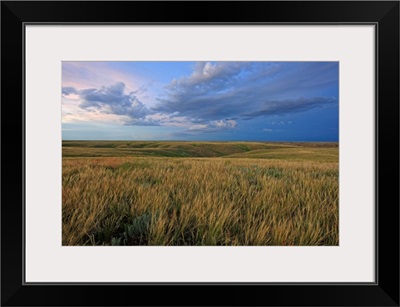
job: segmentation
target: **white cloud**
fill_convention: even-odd
[[[209,126],[205,124],[196,124],[198,125],[193,125],[189,127],[189,130],[196,130],[207,129]]]
[[[219,120],[211,122],[211,125],[215,127],[224,128],[233,128],[237,126],[237,122],[233,120]]]

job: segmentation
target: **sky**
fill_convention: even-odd
[[[209,141],[312,141],[337,142],[339,121],[338,62],[219,62],[213,61],[191,62],[72,62],[62,62],[62,140],[186,140]]]

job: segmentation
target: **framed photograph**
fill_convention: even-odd
[[[399,1],[332,2],[328,1],[188,2],[151,1],[29,2],[1,2],[2,100],[1,305],[10,306],[240,305],[281,306],[399,306]]]

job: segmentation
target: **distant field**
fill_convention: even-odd
[[[250,142],[173,142],[109,141],[63,141],[62,199],[63,225],[62,237],[63,245],[338,245],[338,143],[272,143]]]
[[[338,162],[338,143],[270,143],[248,142],[162,142],[102,141],[63,141],[63,157],[117,157],[121,156],[150,157],[220,157],[278,159],[303,161],[304,160],[313,160]]]

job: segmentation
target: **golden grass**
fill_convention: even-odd
[[[239,157],[189,158],[149,157],[64,157],[62,175],[62,245],[246,245],[338,245],[338,162],[331,159],[284,159],[253,159],[251,155],[244,158]]]

